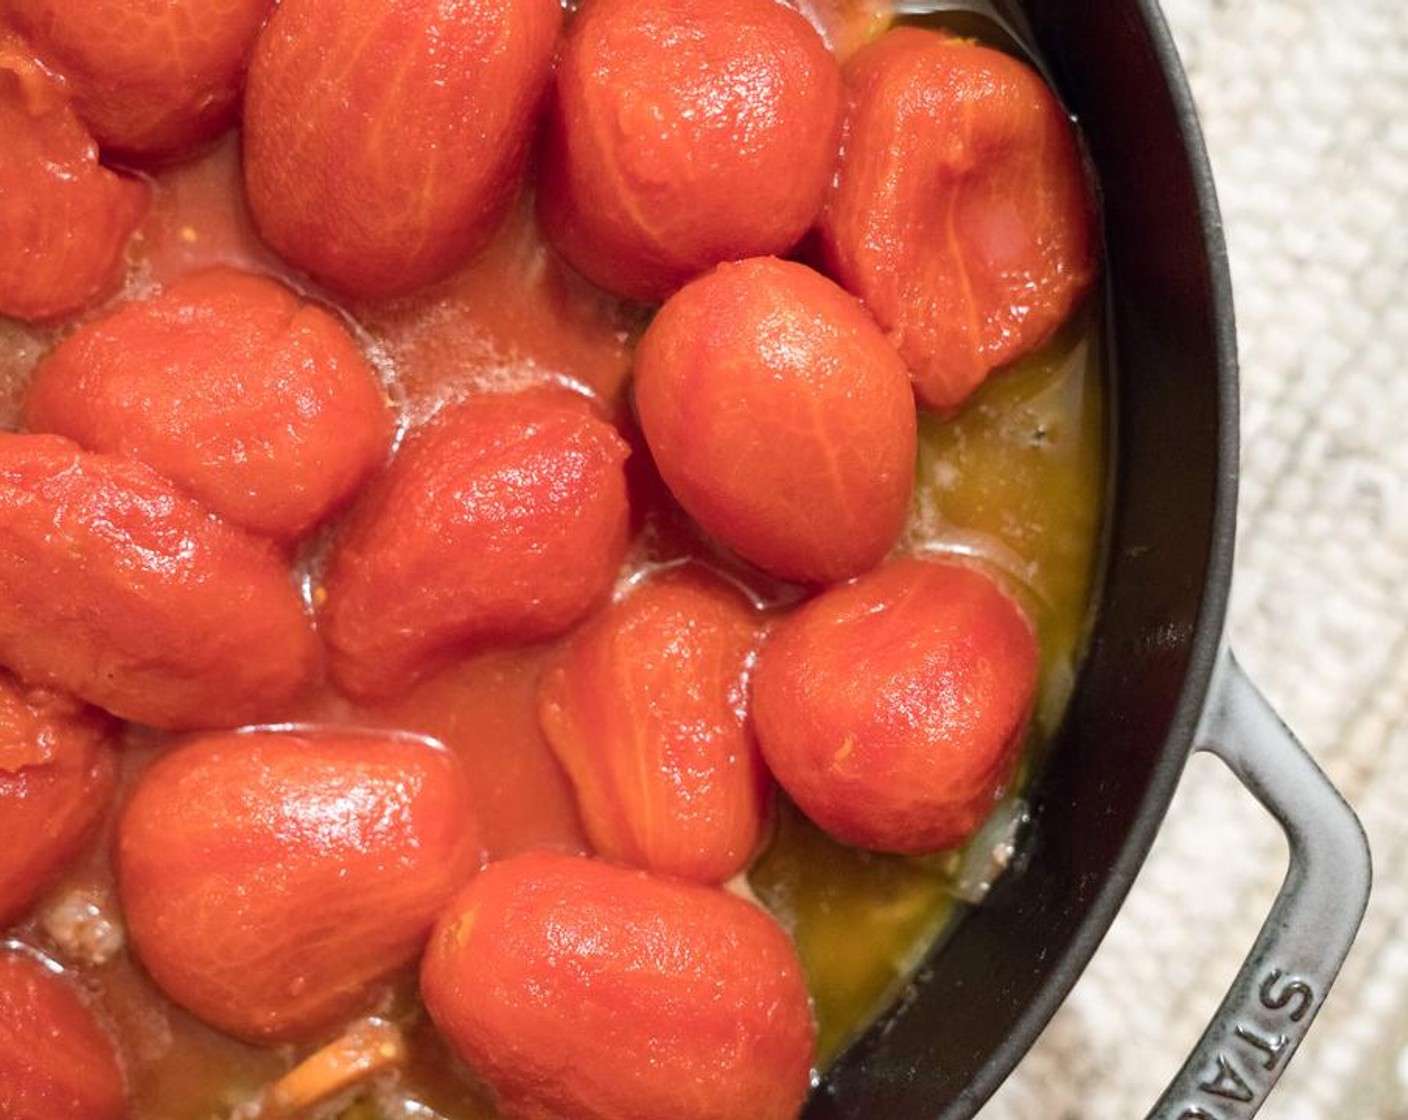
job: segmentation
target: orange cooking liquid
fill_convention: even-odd
[[[924,418],[909,547],[962,552],[1003,572],[1035,615],[1042,638],[1043,672],[1033,745],[1051,734],[1068,694],[1086,625],[1098,543],[1106,452],[1097,323],[1085,312],[1045,349],[998,377],[952,422]],[[385,375],[388,391],[412,423],[449,395],[507,379],[565,378],[595,391],[629,425],[625,393],[633,345],[646,320],[644,309],[605,297],[559,264],[537,236],[530,199],[522,199],[490,248],[464,271],[425,291],[391,303],[343,307]],[[774,838],[749,875],[749,886],[796,937],[815,997],[823,1062],[885,1005],[956,911],[952,890],[958,857],[910,860],[860,853],[833,843],[784,804]],[[489,853],[494,858],[535,846],[588,850],[568,785],[538,730],[534,701],[537,678],[552,646],[477,655],[425,682],[390,704],[361,708],[330,692],[315,696],[292,717],[408,730],[434,736],[462,755],[472,775]],[[225,1117],[289,1068],[310,1048],[245,1046],[206,1027],[167,1002],[126,950],[104,966],[73,966],[121,1036],[137,1120]],[[237,137],[229,137],[202,157],[158,173],[153,207],[133,248],[137,264],[122,299],[139,296],[198,268],[224,263],[276,275],[318,299],[320,294],[258,243],[240,197]],[[413,975],[390,981],[376,1010],[401,1024],[409,1041],[409,1064],[394,1085],[349,1104],[345,1120],[410,1115],[487,1120],[495,1115],[471,1075],[451,1060],[415,999]],[[784,604],[796,595],[710,548],[671,505],[642,454],[632,466],[639,532],[630,559],[637,568],[696,554],[747,584],[762,604]],[[0,424],[15,426],[27,376],[56,335],[0,319]],[[116,917],[115,889],[107,857],[111,822],[51,897],[82,891]],[[125,751],[124,783],[129,785],[165,746],[164,737],[134,730]],[[878,27],[871,0],[844,0],[838,33],[858,43]],[[55,951],[40,918],[42,907],[9,935]],[[302,558],[316,587],[317,547]],[[429,1112],[405,1111],[404,1101],[416,1101]]]

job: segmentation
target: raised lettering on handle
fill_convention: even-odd
[[[1291,849],[1288,874],[1270,914],[1229,993],[1190,1058],[1152,1112],[1148,1120],[1247,1120],[1259,1110],[1308,1030],[1352,942],[1367,903],[1370,880],[1370,858],[1364,834],[1354,814],[1255,689],[1229,654],[1224,657],[1211,703],[1199,732],[1199,748],[1218,754],[1284,828]]]

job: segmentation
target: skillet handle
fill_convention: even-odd
[[[1371,878],[1370,855],[1365,835],[1353,812],[1248,679],[1231,654],[1225,652],[1199,734],[1198,748],[1217,754],[1282,826],[1290,845],[1289,871],[1265,924],[1213,1020],[1147,1120],[1243,1120],[1257,1113],[1310,1026],[1348,951],[1367,904]]]

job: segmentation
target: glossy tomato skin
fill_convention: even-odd
[[[23,44],[0,29],[0,135],[4,138],[0,160],[0,314],[39,322],[78,311],[116,286],[120,277],[124,247],[147,211],[150,189],[139,180],[116,174],[99,164],[97,147],[73,111],[58,82],[41,67]]]
[[[271,279],[221,267],[183,279],[149,301],[129,303],[104,318],[84,325],[60,343],[36,370],[25,407],[29,429],[63,434],[90,450],[124,454],[141,459],[183,487],[216,514],[251,531],[292,542],[344,503],[384,460],[391,444],[393,420],[385,394],[350,333],[335,317]]]
[[[824,277],[801,265],[767,257],[723,265],[684,288],[666,303],[644,335],[636,355],[635,401],[640,423],[661,476],[684,508],[704,529],[767,572],[803,583],[828,583],[853,576],[877,564],[895,543],[906,517],[915,477],[916,409],[903,363],[858,302]]]
[[[327,600],[321,620],[334,680],[348,695],[385,699],[455,657],[484,646],[521,644],[561,634],[605,599],[619,569],[627,538],[628,510],[624,464],[629,448],[583,397],[561,389],[537,388],[511,393],[481,395],[444,408],[428,425],[410,435],[386,472],[355,507],[331,554],[324,585]]]
[[[574,634],[568,646],[545,673],[539,689],[539,720],[556,756],[571,777],[584,824],[597,852],[613,860],[669,876],[704,882],[722,882],[742,870],[758,846],[765,824],[771,785],[746,714],[746,677],[761,637],[758,611],[741,593],[704,569],[691,567],[651,575]]]
[[[257,34],[273,3],[269,0],[31,0],[0,0],[0,9],[66,81],[78,113],[102,147],[131,157],[167,157],[178,155],[220,134],[235,122],[244,72]]]
[[[0,434],[0,663],[35,684],[63,689],[119,716],[165,729],[233,725],[278,715],[310,679],[317,665],[317,642],[285,563],[271,546],[219,520],[144,464],[120,457],[88,453],[58,435]]]
[[[89,1009],[72,982],[36,955],[8,947],[0,949],[0,1115],[9,1120],[121,1120],[128,1115],[124,1077],[113,1042]]]
[[[753,708],[760,743],[773,775],[808,817],[837,839],[859,847],[905,854],[922,854],[958,846],[978,828],[1010,780],[1035,695],[1039,655],[1032,625],[1018,605],[989,576],[955,563],[909,558],[898,560],[850,584],[827,591],[778,624],[762,650],[753,678]]]
[[[920,402],[943,413],[955,410],[996,369],[1046,342],[1090,288],[1098,270],[1092,199],[1071,122],[1042,78],[1022,62],[991,48],[929,30],[897,28],[855,54],[845,69],[849,106],[845,151],[820,219],[821,245],[829,274],[862,299],[907,360]]]
[[[31,906],[59,873],[74,859],[106,811],[116,782],[115,722],[94,709],[54,690],[28,687],[8,672],[0,672],[0,929],[10,924]]]
[[[200,1018],[237,1037],[262,1041],[306,1039],[370,1004],[382,979],[416,960],[438,911],[478,868],[482,853],[468,783],[455,756],[439,745],[405,735],[329,730],[302,733],[275,731],[216,734],[194,740],[163,757],[141,778],[120,819],[116,858],[122,904],[139,957],[166,994]]]
[[[540,216],[549,239],[573,266],[603,288],[639,300],[658,300],[720,261],[789,251],[817,215],[839,143],[841,85],[838,65],[814,29],[793,7],[770,0],[593,0],[583,6],[569,29],[557,73],[538,197]]]
[[[815,1033],[799,961],[789,939],[765,912],[721,890],[651,876],[581,857],[537,852],[493,864],[453,901],[437,924],[422,966],[422,991],[429,1013],[453,1048],[495,1091],[508,1120],[741,1120],[794,1120],[808,1089]]]
[[[331,287],[352,296],[383,297],[413,290],[447,275],[485,245],[503,217],[522,177],[538,112],[548,81],[562,15],[558,0],[458,0],[432,5],[393,0],[283,0],[260,38],[251,69],[245,107],[244,168],[249,204],[260,234],[281,256]]]

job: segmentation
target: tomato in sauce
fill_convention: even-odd
[[[634,451],[626,469],[631,502],[630,539],[617,579],[618,591],[690,562],[707,568],[737,588],[767,624],[800,600],[803,590],[761,573],[720,547],[681,512],[653,467],[632,419],[629,385],[635,347],[649,320],[649,309],[593,288],[554,254],[539,229],[531,190],[507,202],[505,219],[476,258],[426,287],[388,299],[332,296],[284,263],[259,239],[245,203],[239,137],[231,134],[192,159],[145,173],[152,202],[128,250],[132,263],[123,292],[64,325],[34,326],[0,318],[0,422],[16,428],[30,375],[60,336],[127,300],[141,299],[211,267],[244,269],[280,281],[342,323],[369,359],[382,390],[398,409],[401,441],[444,409],[484,390],[572,390],[592,396],[601,414],[616,420]],[[920,413],[914,493],[899,541],[902,550],[961,562],[996,574],[1036,625],[1040,669],[1020,774],[998,814],[1019,816],[1020,783],[1058,722],[1078,664],[1097,567],[1107,450],[1099,317],[1089,297],[1052,337],[979,386],[956,416]],[[763,903],[792,937],[805,970],[817,1031],[816,1062],[821,1067],[893,998],[961,910],[990,838],[980,833],[972,849],[915,858],[867,852],[837,843],[782,799],[756,861],[730,887]],[[569,779],[539,724],[543,677],[569,653],[571,635],[458,655],[387,697],[351,698],[322,682],[282,708],[280,721],[411,733],[435,738],[458,758],[473,794],[480,839],[491,862],[544,848],[573,857],[593,851]],[[110,861],[115,827],[111,815],[65,874],[7,935],[61,957],[100,1019],[120,1040],[131,1114],[143,1120],[252,1115],[249,1106],[327,1039],[268,1046],[238,1041],[181,1010],[154,983],[121,938],[122,920]],[[406,967],[377,983],[371,1011],[400,1038],[395,1074],[345,1105],[345,1119],[414,1115],[473,1120],[494,1118],[492,1095],[450,1052],[418,998],[414,968]],[[115,804],[122,805],[173,744],[166,734],[135,726],[126,732]],[[294,558],[295,581],[310,612],[326,606],[325,574],[338,527],[304,539]],[[837,3],[816,14],[843,56],[877,33],[888,17],[863,4]]]

